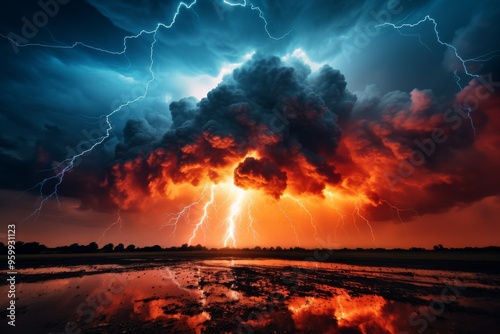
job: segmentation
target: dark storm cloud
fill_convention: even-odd
[[[255,57],[236,70],[196,105],[193,100],[185,99],[171,104],[173,125],[165,134],[160,144],[151,148],[153,152],[147,159],[146,167],[143,161],[137,163],[138,170],[150,181],[157,179],[162,184],[171,180],[175,183],[188,182],[196,184],[207,177],[217,182],[219,170],[240,163],[235,172],[236,184],[245,188],[260,188],[277,198],[288,188],[295,192],[320,194],[327,184],[334,185],[341,179],[330,160],[335,154],[341,134],[338,124],[339,115],[344,118],[348,116],[356,98],[347,91],[344,77],[337,71],[325,66],[319,72],[308,75],[302,65],[297,72],[294,67],[286,66],[278,57]],[[148,137],[143,134],[144,126],[133,126],[129,123],[126,134],[125,143]],[[118,173],[122,177],[129,167],[125,163]],[[247,154],[260,156],[240,162]],[[127,189],[117,189],[123,193]]]
[[[256,159],[252,157],[249,157],[239,164],[237,168],[234,171],[234,182],[236,186],[246,189],[250,188],[262,190],[278,199],[286,189],[287,185],[287,177],[285,172],[279,170],[275,164],[268,158]]]
[[[368,89],[357,103],[345,131],[343,139],[349,147],[349,152],[354,164],[352,169],[359,167],[365,170],[367,177],[380,177],[380,181],[372,187],[369,196],[376,205],[371,212],[376,219],[386,219],[394,214],[393,209],[383,199],[403,204],[416,210],[403,211],[403,217],[413,216],[417,210],[420,214],[442,212],[456,206],[469,204],[489,196],[500,196],[500,184],[497,177],[492,177],[500,167],[500,161],[492,148],[493,143],[498,143],[498,134],[496,129],[500,126],[498,114],[499,84],[485,80],[474,80],[452,101],[438,100],[430,90],[414,90],[409,94],[402,92],[393,92],[383,95]],[[476,101],[470,114],[476,131],[476,137],[468,113],[467,104],[463,101]]]

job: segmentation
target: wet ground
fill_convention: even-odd
[[[26,268],[18,271],[18,277],[23,279],[17,285],[17,315],[15,332],[20,333],[341,333],[500,333],[500,277],[495,273],[478,273],[461,271],[370,266],[309,261],[258,259],[213,259],[187,260],[156,258],[147,263],[131,254],[114,264],[72,265],[61,267],[50,266]],[[2,296],[7,294],[7,285],[1,285],[0,292]],[[5,310],[2,314],[2,329],[7,323]],[[2,298],[2,310],[8,306]]]

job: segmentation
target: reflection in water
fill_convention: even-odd
[[[498,277],[468,273],[392,268],[367,267],[278,260],[234,260],[230,261],[203,261],[191,263],[181,262],[174,265],[138,271],[135,267],[93,266],[93,274],[84,274],[75,268],[68,269],[74,277],[43,280],[46,274],[68,274],[61,269],[24,270],[25,277],[31,277],[33,283],[18,284],[18,314],[16,325],[19,332],[42,333],[102,333],[162,333],[166,332],[197,333],[366,333],[419,333],[426,332],[453,333],[458,330],[488,333],[499,324],[495,319],[499,317]],[[0,285],[0,293],[5,294],[8,287]]]
[[[382,333],[397,333],[396,319],[398,318],[398,313],[392,311],[386,306],[391,305],[385,299],[379,296],[371,296],[351,297],[344,291],[331,299],[301,298],[297,298],[291,302],[289,308],[292,312],[292,316],[297,330],[307,333],[335,333],[339,332]]]

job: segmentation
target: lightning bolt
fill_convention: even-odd
[[[56,174],[43,180],[31,189],[39,188],[40,192],[39,199],[36,201],[38,206],[31,215],[26,218],[37,217],[42,210],[44,205],[50,198],[55,197],[58,201],[58,188],[62,184],[65,174],[72,170],[76,160],[88,154],[110,137],[111,132],[113,129],[110,119],[113,115],[119,112],[126,107],[139,101],[145,98],[148,93],[150,84],[155,80],[155,74],[153,70],[154,62],[154,48],[157,41],[156,37],[160,28],[170,29],[174,25],[182,7],[189,9],[196,3],[196,0],[189,4],[180,2],[170,24],[158,23],[155,29],[150,31],[144,30],[135,35],[127,36],[123,39],[123,49],[120,51],[111,51],[93,46],[80,42],[76,42],[69,46],[59,45],[49,45],[34,43],[24,44],[20,44],[3,35],[2,36],[19,47],[35,46],[48,48],[71,49],[80,46],[102,52],[115,55],[124,55],[127,50],[127,41],[131,39],[136,39],[145,34],[153,36],[153,40],[150,46],[150,60],[148,70],[150,77],[146,84],[145,90],[143,94],[120,105],[104,117],[106,124],[106,133],[98,139],[88,148],[70,158],[66,159],[53,168]],[[48,182],[56,182],[50,191],[48,195],[44,195],[44,188]]]
[[[323,193],[330,197],[330,199],[331,203],[327,203],[329,207],[335,210],[339,217],[339,218],[335,227],[334,232],[335,239],[336,243],[338,241],[337,236],[337,231],[340,225],[344,231],[347,236],[349,234],[348,233],[345,227],[345,216],[333,203],[335,195],[330,191],[326,191]]]
[[[236,235],[235,237],[236,229],[236,223],[239,215],[241,211],[241,207],[243,202],[245,198],[245,190],[235,187],[235,191],[237,192],[236,197],[230,207],[229,213],[226,222],[226,231],[224,241],[224,247],[228,247],[229,244],[231,244],[233,248],[236,248]]]
[[[344,215],[339,209],[335,208],[336,211],[339,216],[339,219],[336,225],[334,233],[335,233],[335,241],[337,241],[337,231],[340,224],[342,228],[346,234],[347,236],[347,231],[345,227],[345,217]]]
[[[98,242],[99,242],[105,238],[105,235],[113,226],[118,225],[119,225],[119,230],[121,233],[122,229],[122,222],[123,222],[120,214],[121,208],[117,211],[117,220],[111,224],[105,229],[100,237],[99,236]]]
[[[264,15],[263,11],[258,6],[254,6],[254,5],[250,3],[250,9],[256,11],[258,11],[259,15],[259,19],[260,17],[263,21],[265,25],[264,28],[269,38],[273,39],[274,40],[280,40],[284,38],[290,34],[292,30],[290,30],[286,33],[283,35],[279,37],[275,37],[271,35],[268,29],[268,22]],[[232,7],[247,7],[248,4],[246,0],[242,2],[238,3],[234,3],[227,0],[223,0],[223,3]]]
[[[150,45],[150,60],[148,70],[150,77],[147,83],[143,94],[120,105],[109,113],[102,116],[105,120],[106,126],[106,130],[104,135],[92,141],[91,146],[87,149],[57,164],[52,170],[55,174],[52,176],[44,179],[33,187],[26,191],[39,189],[39,196],[36,202],[36,209],[25,220],[35,217],[37,218],[48,200],[55,198],[59,204],[58,190],[66,174],[72,170],[75,166],[75,161],[90,153],[108,139],[113,130],[113,128],[110,118],[123,109],[145,98],[148,94],[150,85],[155,79],[155,74],[153,70],[154,60],[154,51],[157,40],[157,33],[161,28],[168,29],[172,28],[176,22],[177,18],[180,14],[182,7],[189,11],[198,2],[195,0],[189,3],[180,2],[169,24],[161,23],[157,23],[155,29],[151,30],[144,29],[134,35],[128,35],[123,38],[123,48],[120,50],[110,50],[77,41],[70,45],[57,45],[37,43],[29,43],[21,44],[9,37],[2,34],[0,36],[7,40],[14,46],[18,48],[33,47],[39,47],[53,49],[72,49],[80,47],[111,55],[124,56],[128,59],[127,54],[127,45],[128,41],[140,38],[141,36],[148,35],[152,36],[153,40]],[[268,22],[263,12],[259,7],[245,1],[241,3],[235,3],[225,0],[223,0],[223,4],[232,7],[248,7],[253,11],[258,11],[260,19],[264,22],[264,28],[269,38],[276,40],[284,39],[292,30],[280,37],[275,37],[271,35],[268,29]],[[52,35],[49,31],[54,41],[58,41]]]
[[[383,199],[381,199],[380,202],[385,203],[391,207],[391,209],[395,211],[401,224],[403,224],[404,227],[405,225],[405,223],[402,217],[401,218],[401,213],[406,212],[411,212],[420,218],[420,217],[417,211],[411,208],[406,209],[402,209],[394,205],[388,201]]]
[[[188,241],[188,245],[191,245],[193,240],[196,236],[196,233],[201,226],[208,220],[208,210],[209,206],[214,206],[214,190],[216,186],[217,185],[212,185],[211,188],[210,196],[210,200],[206,202],[203,208],[203,213],[202,217],[201,217],[193,230],[192,235]]]
[[[352,215],[352,218],[353,224],[358,232],[359,234],[360,235],[361,235],[361,231],[358,226],[356,222],[355,214],[356,212],[356,205],[355,207],[351,215]]]
[[[199,204],[205,196],[205,192],[208,188],[206,186],[201,193],[201,194],[197,200],[183,207],[180,211],[176,213],[170,214],[166,217],[170,216],[170,219],[158,229],[158,231],[162,230],[164,228],[173,226],[173,230],[169,237],[175,236],[175,233],[180,220],[183,216],[187,215],[191,208]]]
[[[361,215],[360,211],[360,207],[358,203],[356,201],[355,204],[355,208],[354,210],[357,216],[364,220],[367,225],[369,228],[373,242],[376,246],[377,244],[373,228],[371,224],[368,219]],[[359,232],[359,229],[358,230]]]
[[[291,219],[283,208],[282,208],[280,203],[278,201],[278,206],[280,211],[281,211],[284,216],[288,221],[293,231],[297,241],[297,245],[300,246],[300,240],[295,226],[292,219]]]
[[[295,202],[309,217],[309,219],[310,223],[314,230],[314,236],[317,241],[317,227],[314,219],[312,215],[305,205],[298,199],[292,195],[286,194],[282,197],[288,198]]]
[[[254,204],[253,200],[250,199],[247,209],[248,219],[248,231],[250,234],[250,230],[251,231],[253,235],[254,241],[257,239],[257,233],[254,227],[255,218],[253,217],[251,211],[254,205]]]
[[[435,19],[428,15],[427,14],[424,18],[413,24],[405,23],[397,25],[389,22],[377,25],[379,27],[389,26],[397,30],[401,34],[399,29],[406,28],[414,28],[426,22],[431,22],[437,42],[451,50],[459,61],[465,75],[471,78],[478,78],[480,75],[469,72],[467,65],[467,63],[474,62],[486,62],[496,57],[500,56],[500,50],[496,50],[480,56],[473,58],[466,59],[462,57],[456,47],[449,43],[443,41],[440,36],[439,32],[438,25]],[[476,136],[476,130],[471,116],[472,110],[471,108],[466,108],[469,120],[475,136]],[[457,68],[454,73],[455,82],[461,91],[463,87],[460,83],[460,78]],[[428,46],[422,42],[421,37],[418,33],[419,39],[421,44],[428,48]]]

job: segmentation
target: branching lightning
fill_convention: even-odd
[[[97,147],[110,137],[113,127],[110,121],[111,117],[126,107],[143,99],[147,96],[150,84],[155,80],[155,74],[153,70],[154,62],[154,48],[157,41],[156,37],[160,28],[170,29],[174,25],[182,7],[189,9],[196,3],[196,0],[189,4],[180,2],[170,24],[158,23],[155,29],[150,31],[144,30],[135,35],[127,36],[123,39],[123,50],[119,51],[112,51],[96,47],[80,42],[76,42],[69,46],[62,46],[39,44],[35,43],[27,44],[20,44],[7,37],[2,35],[2,37],[6,38],[12,43],[19,47],[35,46],[49,48],[68,49],[72,49],[78,46],[82,46],[97,51],[115,55],[122,55],[126,53],[127,49],[127,41],[130,39],[136,39],[144,34],[153,35],[153,40],[150,46],[150,60],[148,70],[150,77],[147,83],[143,94],[120,105],[104,117],[106,124],[106,134],[99,138],[88,148],[70,158],[66,159],[53,168],[56,174],[39,182],[33,189],[39,188],[40,192],[39,200],[37,202],[38,206],[31,215],[25,219],[28,219],[34,216],[38,216],[42,210],[45,203],[52,197],[58,198],[58,187],[62,184],[65,174],[73,169],[76,160],[92,152]],[[44,195],[44,187],[49,182],[56,182],[50,191],[48,195]]]
[[[410,212],[418,217],[419,217],[419,215],[417,211],[411,208],[406,209],[402,209],[394,205],[388,201],[383,199],[381,199],[380,202],[385,203],[393,210],[395,211],[401,224],[404,226],[405,223],[403,217],[402,219],[401,213],[406,212]]]
[[[154,62],[154,54],[158,31],[162,28],[169,29],[173,27],[182,8],[190,10],[198,2],[195,0],[190,3],[180,2],[169,24],[158,22],[154,30],[142,30],[137,34],[123,37],[123,48],[119,50],[110,50],[95,46],[79,41],[74,42],[70,45],[56,45],[36,43],[20,44],[8,36],[0,35],[18,48],[31,47],[37,47],[53,49],[72,49],[81,47],[108,54],[127,57],[127,44],[129,40],[137,39],[145,35],[153,36],[150,46],[148,70],[150,77],[146,84],[143,94],[120,105],[109,113],[100,117],[106,121],[106,133],[91,144],[89,148],[55,165],[52,169],[54,175],[43,180],[29,190],[39,189],[39,197],[36,203],[36,208],[32,214],[26,218],[38,217],[47,201],[54,197],[59,204],[58,190],[64,179],[65,175],[75,167],[75,161],[92,152],[109,138],[113,130],[113,126],[110,119],[115,114],[127,107],[145,98],[148,94],[150,85],[155,79],[155,74],[153,70]],[[244,192],[240,191],[236,199],[231,206],[231,211],[227,220],[227,228],[224,245],[232,244],[234,247],[236,243],[235,235],[236,223],[235,221],[244,197]],[[269,38],[279,40],[287,36],[291,31],[280,37],[273,36],[268,29],[268,22],[263,12],[259,7],[245,1],[241,4],[223,0],[222,3],[231,7],[249,7],[253,11],[257,11],[264,24],[264,28]],[[174,227],[171,235],[175,235],[179,221],[183,216],[188,214],[189,210],[201,202],[205,195],[206,187],[198,200],[186,206],[179,212],[173,215],[167,223],[159,229],[169,226]],[[191,244],[197,232],[204,224],[208,218],[208,207],[214,204],[214,191],[215,185],[212,184],[210,200],[204,204],[203,215],[195,227],[188,243]],[[122,223],[121,217],[118,210],[118,220],[112,224],[106,229],[101,237],[104,238],[105,233],[114,226]],[[256,232],[253,228],[253,221],[249,207],[248,212],[250,227],[256,236]],[[55,42],[56,40],[49,31]]]
[[[234,248],[236,248],[236,223],[241,212],[242,204],[245,198],[245,191],[239,188],[235,188],[237,193],[236,197],[230,207],[229,213],[226,222],[226,231],[224,239],[224,247],[228,247],[230,244]]]
[[[281,212],[288,221],[292,229],[297,241],[297,245],[300,246],[300,240],[295,226],[292,219],[291,218],[281,206],[279,202],[278,203],[278,207]]]
[[[309,219],[310,223],[314,230],[314,236],[317,241],[317,228],[316,223],[311,213],[307,208],[300,200],[293,196],[288,194],[286,194],[282,197],[288,198],[295,202],[309,217]]]
[[[248,4],[247,0],[245,0],[241,3],[234,3],[227,0],[223,0],[223,3],[232,7],[248,7],[246,6],[249,5],[251,10],[253,10],[258,11],[259,15],[259,19],[260,17],[263,21],[265,25],[264,28],[269,38],[273,39],[274,40],[280,40],[284,38],[290,34],[292,30],[290,30],[286,33],[283,35],[279,37],[275,37],[271,35],[268,29],[268,22],[264,15],[263,11],[258,6],[254,6],[254,5],[250,3]]]
[[[248,229],[249,233],[251,231],[253,235],[254,241],[257,239],[257,235],[258,235],[255,229],[254,224],[255,220],[252,214],[252,209],[254,204],[253,200],[249,199],[249,203],[247,207],[248,221]]]
[[[210,191],[210,200],[206,202],[203,208],[203,213],[202,217],[201,217],[193,230],[191,238],[188,241],[188,245],[191,245],[193,240],[196,236],[196,233],[200,227],[204,225],[204,224],[208,219],[208,210],[209,206],[214,206],[214,199],[215,201],[214,193],[214,189],[217,185],[212,185]]]
[[[47,201],[54,197],[59,203],[58,191],[64,179],[65,175],[75,167],[75,161],[91,153],[108,139],[113,131],[112,116],[129,106],[146,98],[151,84],[155,79],[154,65],[155,47],[157,43],[157,35],[160,29],[169,29],[173,27],[182,9],[192,10],[198,0],[188,3],[180,2],[169,24],[157,23],[153,30],[142,30],[134,35],[124,36],[123,41],[123,48],[119,50],[109,50],[77,41],[70,45],[55,45],[35,43],[21,44],[6,36],[0,35],[14,45],[20,48],[29,47],[37,47],[53,49],[73,49],[79,47],[116,56],[127,56],[127,46],[130,40],[138,39],[144,36],[151,36],[152,40],[149,46],[149,64],[148,69],[149,77],[142,95],[123,103],[109,113],[100,117],[105,120],[106,126],[105,134],[90,143],[90,147],[83,151],[54,165],[52,169],[54,175],[44,179],[30,189],[39,189],[39,194],[34,212],[26,218],[38,217]],[[395,29],[404,36],[416,36],[421,44],[430,50],[429,46],[424,43],[420,34],[403,34],[399,29],[408,28],[414,28],[426,22],[432,23],[437,42],[452,51],[462,66],[454,71],[454,78],[459,90],[463,89],[459,72],[471,78],[476,78],[480,76],[469,71],[467,63],[482,63],[500,56],[500,50],[493,51],[484,55],[468,59],[462,57],[455,46],[442,40],[439,33],[437,22],[428,15],[414,24],[407,23],[397,24],[386,22],[377,26],[382,27],[389,26]],[[211,206],[216,215],[218,211],[216,204],[216,189],[220,186],[213,184],[203,188],[199,197],[191,203],[185,206],[179,212],[168,215],[169,219],[159,230],[168,227],[172,228],[171,236],[175,235],[179,223],[184,217],[188,217],[190,210],[203,204],[201,217],[197,221],[188,240],[188,245],[192,244],[200,229],[204,229],[209,219],[209,213]],[[232,196],[224,222],[225,226],[225,232],[223,241],[224,247],[236,247],[236,238],[237,227],[243,211],[243,205],[247,198],[246,191],[231,185]],[[222,4],[231,7],[243,7],[257,12],[259,17],[264,22],[264,29],[268,37],[273,40],[280,40],[288,36],[292,30],[288,31],[284,35],[276,37],[269,32],[267,20],[261,8],[245,0],[241,2],[234,2],[227,0],[220,0]],[[314,236],[317,241],[318,230],[315,219],[309,210],[300,199],[286,193],[282,198],[288,198],[307,214],[310,224],[314,230]],[[354,226],[360,232],[355,216],[363,220],[369,228],[372,240],[376,244],[375,233],[369,220],[362,215],[361,208],[358,202],[354,200],[354,209],[352,215]],[[257,235],[251,210],[254,202],[247,200],[248,231],[252,231],[255,239]],[[342,227],[346,233],[344,213],[332,203],[330,207],[336,211],[339,217],[335,229],[335,238],[337,238],[337,228]],[[401,223],[405,223],[401,214],[407,210],[419,216],[414,209],[401,209],[385,200],[380,201],[387,204],[396,212]],[[278,207],[290,224],[299,245],[299,236],[293,221],[278,202]],[[121,231],[122,221],[119,208],[117,213],[118,219],[108,226],[99,239],[101,241],[113,226],[119,225]],[[476,131],[471,115],[472,109],[468,108],[467,113],[475,135]],[[325,193],[329,196],[333,197],[333,193]],[[169,277],[173,277],[172,273],[168,271]],[[210,195],[205,194],[209,188]]]
[[[368,219],[361,215],[360,211],[360,207],[358,203],[356,201],[355,204],[355,211],[358,217],[365,221],[365,222],[369,228],[373,242],[376,246],[377,244],[373,228],[371,224]]]
[[[336,243],[338,241],[337,234],[337,232],[340,225],[345,232],[347,236],[349,234],[348,233],[345,227],[345,215],[333,204],[335,195],[330,191],[324,191],[325,195],[330,198],[331,203],[327,203],[329,207],[335,210],[339,217],[339,218],[335,227],[334,232],[335,239]]]
[[[98,242],[99,242],[105,238],[105,235],[113,226],[118,225],[119,225],[119,230],[121,233],[122,229],[122,225],[123,221],[120,213],[121,209],[120,208],[117,212],[117,220],[111,224],[105,229],[100,237],[99,236]]]
[[[195,201],[187,205],[181,210],[177,213],[169,214],[170,218],[165,224],[161,226],[159,230],[161,230],[164,228],[173,226],[173,229],[171,234],[170,237],[175,236],[175,233],[177,229],[180,219],[186,215],[187,215],[191,208],[192,208],[200,203],[205,196],[205,192],[207,188],[206,186],[201,193],[201,196]]]
[[[478,78],[479,74],[471,73],[468,69],[467,64],[471,62],[486,62],[496,57],[500,56],[500,50],[496,50],[474,58],[467,59],[462,57],[456,47],[449,43],[442,41],[439,32],[438,25],[435,19],[428,15],[427,14],[424,18],[417,22],[412,24],[408,23],[398,24],[398,25],[388,22],[376,26],[379,27],[389,26],[397,30],[401,34],[399,29],[406,28],[414,28],[426,22],[430,22],[432,23],[435,36],[437,42],[451,50],[456,58],[460,63],[465,75],[471,78]],[[474,123],[471,116],[472,110],[471,108],[465,108],[467,112],[475,137],[476,135],[476,131]],[[458,74],[458,68],[454,72],[455,82],[461,91],[463,87],[460,83],[461,80]],[[416,34],[419,38],[420,43],[429,50],[429,48],[426,44],[422,42],[420,34]]]

